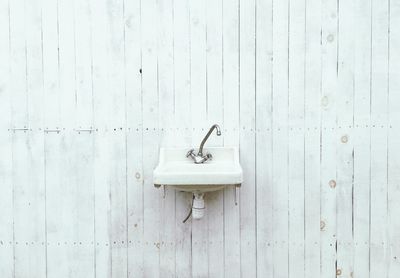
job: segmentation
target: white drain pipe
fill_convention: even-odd
[[[195,219],[200,219],[204,216],[205,212],[205,205],[203,197],[204,197],[204,193],[193,193],[194,196],[192,208],[192,218]]]

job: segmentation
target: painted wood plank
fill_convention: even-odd
[[[106,2],[106,17],[107,21],[106,34],[108,52],[107,59],[108,68],[107,72],[109,85],[107,89],[114,93],[108,97],[109,113],[114,116],[108,118],[106,130],[109,147],[109,174],[108,178],[111,204],[111,224],[110,228],[111,250],[111,275],[116,277],[127,276],[128,272],[127,249],[128,240],[127,231],[127,200],[126,143],[126,98],[125,77],[124,68],[125,70],[124,29],[124,2],[119,0]]]
[[[74,150],[72,159],[73,163],[73,170],[75,178],[72,185],[76,188],[73,197],[74,201],[73,204],[76,209],[76,214],[73,221],[77,224],[73,236],[74,240],[77,244],[73,251],[73,256],[74,260],[73,264],[74,274],[77,277],[94,276],[95,270],[94,233],[94,181],[93,174],[94,170],[93,163],[94,158],[93,151],[93,135],[88,132],[80,132],[76,132],[68,135],[72,137],[73,145],[69,147]]]
[[[173,69],[174,65],[174,38],[173,34],[174,26],[173,27],[174,19],[173,2],[169,0],[158,1],[159,26],[158,35],[159,33],[158,46],[158,66],[159,110],[159,128],[161,128],[162,134],[160,137],[160,145],[169,146],[173,141],[175,136],[174,132],[170,132],[170,128],[174,127],[175,98],[174,85],[174,73]],[[176,220],[175,205],[175,189],[160,188],[159,191],[165,190],[160,200],[161,206],[160,213],[161,219],[160,240],[159,244],[160,252],[160,276],[165,277],[175,277],[175,224]]]
[[[207,121],[209,126],[215,123],[219,124],[223,129],[223,81],[222,76],[223,74],[222,45],[223,33],[222,28],[223,2],[210,0],[205,2],[206,10],[206,101]],[[210,192],[206,194],[206,214],[208,225],[208,277],[222,277],[224,274],[224,264],[220,262],[224,255],[224,208],[223,191]],[[222,146],[224,134],[218,137],[214,133],[207,142],[207,146]]]
[[[388,132],[388,205],[388,244],[389,244],[387,268],[388,277],[396,277],[400,274],[399,253],[400,255],[399,246],[400,239],[398,233],[400,223],[397,216],[399,211],[398,203],[400,198],[400,191],[398,186],[400,179],[398,170],[400,166],[399,158],[395,155],[396,151],[399,147],[400,137],[400,129],[396,124],[396,127],[392,126]],[[398,108],[396,102],[389,106],[393,112]],[[396,97],[392,94],[391,101],[395,101]]]
[[[370,168],[369,163],[364,162],[370,160],[370,131],[367,129],[361,128],[355,130],[353,137],[354,147],[354,270],[353,277],[364,277],[369,275],[369,268],[370,264],[369,255],[369,236],[370,226],[369,222],[370,202],[370,181],[369,177],[370,173]],[[361,101],[356,100],[357,106],[360,107]],[[355,113],[356,116],[359,113]],[[356,120],[355,123],[359,123]]]
[[[27,77],[26,77],[28,100],[28,105],[29,127],[36,133],[39,129],[43,127],[43,111],[42,107],[43,99],[43,87],[42,46],[41,31],[42,33],[41,14],[41,6],[40,1],[31,1],[25,2],[26,18],[25,26],[26,32],[26,71]],[[40,134],[38,140],[39,140],[38,145],[43,146],[43,134]],[[36,136],[36,134],[29,133],[31,135]],[[43,159],[43,154],[40,155]],[[43,161],[39,163],[43,164]]]
[[[73,142],[75,174],[75,184],[76,190],[74,198],[74,205],[76,208],[76,214],[75,219],[76,227],[74,237],[79,244],[74,250],[73,255],[75,259],[74,266],[76,277],[95,276],[95,216],[94,207],[95,203],[94,162],[94,136],[92,132],[85,131],[93,128],[93,104],[92,55],[91,28],[92,12],[89,4],[89,0],[85,1],[79,1],[74,3],[74,16],[75,24],[80,27],[75,29],[75,65],[76,69],[75,78],[75,86],[76,90],[75,101],[75,113],[76,117],[75,126],[75,133],[72,134],[73,138]]]
[[[37,242],[35,236],[39,234],[43,230],[41,215],[37,213],[40,208],[35,200],[35,195],[30,190],[41,185],[40,168],[37,167],[38,173],[27,171],[30,168],[31,156],[37,149],[28,138],[27,131],[19,131],[13,133],[12,139],[13,143],[12,146],[13,200],[12,204],[13,212],[13,248],[14,252],[13,271],[13,276],[23,277],[27,277],[33,273],[37,275],[43,275],[44,271],[44,257],[31,257],[31,246],[35,244],[41,246]],[[11,105],[12,111],[13,126],[27,128],[29,119],[28,109],[29,103],[28,91],[32,92],[31,88],[28,89],[27,40],[26,36],[27,26],[27,12],[23,2],[18,1],[10,4],[9,8],[10,14],[10,39],[11,71],[12,85],[11,92],[14,92]],[[26,226],[26,219],[27,213],[32,218],[38,220],[33,222],[29,230]],[[30,44],[29,52],[33,49]],[[28,73],[32,73],[30,67]]]
[[[13,138],[13,171],[15,176],[14,181],[14,206],[15,210],[14,215],[15,245],[15,275],[18,277],[29,277],[33,274],[43,278],[46,274],[46,264],[45,247],[43,243],[45,238],[44,190],[43,161],[43,134],[39,133],[27,134],[27,132],[15,132]],[[32,219],[28,222],[26,219]]]
[[[370,246],[369,242],[370,236],[370,180],[371,171],[370,166],[370,131],[370,71],[365,69],[370,69],[371,45],[371,1],[356,1],[354,9],[354,26],[360,26],[354,37],[354,133],[353,137],[354,151],[354,202],[353,206],[354,222],[354,270],[353,277],[368,277],[369,273],[370,263],[369,252]]]
[[[127,276],[128,271],[127,258],[127,230],[126,197],[126,168],[125,157],[126,153],[125,142],[125,132],[120,128],[113,128],[102,132],[98,135],[105,138],[105,142],[99,139],[99,151],[108,150],[108,153],[104,157],[100,156],[98,166],[108,170],[105,179],[105,182],[108,187],[108,194],[106,195],[109,199],[110,204],[110,208],[107,212],[109,217],[109,222],[107,226],[109,239],[109,243],[105,241],[106,249],[101,252],[107,252],[108,247],[110,252],[111,257],[108,262],[111,269],[111,275],[123,276]],[[115,105],[111,110],[115,113],[120,106],[114,98]],[[104,192],[100,192],[100,200],[104,200]],[[107,256],[105,253],[101,256]],[[104,182],[101,178],[101,183]],[[100,203],[96,201],[97,205]]]
[[[273,14],[272,9],[272,1],[256,1],[256,104],[256,193],[256,201],[257,205],[256,209],[257,269],[257,277],[273,277],[273,250],[272,246],[273,232],[273,226],[271,225],[273,217],[272,200],[272,190],[273,186],[272,179],[272,159],[273,155],[272,140],[272,59],[272,18]]]
[[[321,244],[320,240],[321,206],[320,202],[321,194],[321,188],[320,184],[321,178],[320,152],[321,120],[321,46],[320,42],[321,38],[321,13],[316,11],[321,11],[321,1],[307,1],[305,5],[305,29],[306,31],[305,46],[305,122],[304,129],[305,135],[305,159],[304,188],[305,192],[304,201],[304,207],[305,221],[304,225],[305,231],[304,238],[305,250],[304,254],[305,258],[304,273],[304,277],[320,277],[320,248]]]
[[[91,276],[95,276],[95,221],[94,180],[93,176],[94,170],[94,157],[93,134],[87,131],[81,132],[80,129],[89,129],[93,125],[92,120],[92,91],[90,41],[90,18],[88,2],[81,2],[82,6],[77,3],[63,2],[58,4],[59,13],[59,44],[61,44],[59,52],[60,97],[61,109],[61,124],[67,131],[63,136],[63,141],[62,145],[70,155],[67,159],[61,162],[68,170],[65,178],[69,184],[68,202],[64,207],[73,206],[70,222],[76,227],[70,233],[72,249],[69,254],[71,259],[69,272],[78,277]],[[75,178],[67,180],[72,172]]]
[[[140,33],[141,29],[140,20],[140,1],[132,1],[130,2],[125,2],[124,10],[125,22],[125,71],[126,111],[126,125],[128,129],[127,140],[127,197],[128,221],[127,225],[128,241],[128,277],[132,277],[143,276],[143,268],[144,264],[143,251],[144,244],[143,191],[143,154],[142,150],[143,146],[142,113],[141,74],[141,42]]]
[[[224,133],[223,138],[224,142],[224,146],[234,146],[239,147],[239,87],[239,1],[223,1],[223,81],[224,123]],[[224,272],[226,277],[240,277],[241,273],[241,264],[237,263],[240,259],[240,217],[239,202],[240,198],[239,193],[239,188],[237,191],[232,188],[228,188],[224,190]]]
[[[399,25],[400,3],[397,1],[391,1],[389,15],[390,20],[389,25],[390,30],[389,39],[389,75],[388,84],[389,88],[388,95],[388,123],[389,127],[388,134],[388,239],[390,246],[389,248],[388,277],[395,277],[399,275],[400,271],[400,265],[399,261],[400,251],[400,238],[398,234],[400,226],[400,222],[398,217],[399,211],[400,189],[399,191],[400,178],[399,174],[400,164],[399,158],[396,154],[400,146],[400,127],[398,123],[400,107],[399,108],[400,100],[397,93],[400,87],[399,78],[399,68],[400,54],[399,50],[400,40],[400,30]]]
[[[182,222],[187,216],[189,212],[192,205],[192,194],[184,192],[175,191],[175,210],[176,214],[175,231],[175,273],[176,277],[192,277],[192,272],[191,270],[192,266],[191,249],[191,227],[190,222],[182,223]]]
[[[47,241],[46,246],[47,258],[47,277],[69,276],[67,274],[73,272],[74,259],[72,254],[74,248],[78,243],[74,241],[72,229],[66,229],[65,225],[73,225],[73,220],[75,215],[75,211],[72,204],[74,195],[73,184],[73,176],[70,176],[72,165],[68,162],[72,160],[72,154],[67,151],[71,146],[70,137],[64,134],[62,135],[55,133],[50,133],[45,135],[45,161],[46,173],[45,177],[46,181],[46,215]],[[68,153],[61,155],[64,152]]]
[[[336,179],[335,146],[335,133],[331,128],[323,127],[321,142],[321,158],[320,162],[321,166],[321,224],[321,276],[326,277],[334,277],[336,274],[336,193]],[[323,115],[322,118],[326,119]]]
[[[13,176],[12,169],[12,133],[10,129],[12,126],[11,102],[12,94],[11,96],[10,68],[11,58],[10,54],[9,13],[9,3],[3,0],[0,4],[0,59],[2,62],[0,65],[0,112],[1,117],[0,124],[0,151],[1,155],[0,162],[0,181],[2,192],[0,196],[0,227],[0,257],[2,258],[0,262],[0,272],[6,277],[13,277],[14,271],[13,226],[13,185],[12,180]]]
[[[143,176],[145,177],[144,184],[144,239],[145,243],[144,252],[144,275],[150,277],[159,277],[161,274],[159,270],[160,242],[160,200],[162,191],[155,188],[152,182],[152,172],[158,160],[158,130],[144,130],[143,140],[147,143],[146,144],[143,149],[143,153],[145,154],[143,168]],[[144,101],[144,107],[148,107],[149,104]]]
[[[73,154],[70,150],[72,143],[70,134],[63,132],[44,131],[44,137],[46,204],[46,245],[47,277],[66,276],[74,271],[73,249],[78,243],[74,239],[72,229],[66,229],[66,225],[74,226],[75,211],[74,206],[74,181],[71,173]],[[73,27],[73,10],[65,9],[63,15],[58,18],[58,8],[57,3],[44,2],[42,12],[43,53],[43,73],[44,95],[44,130],[51,130],[61,129],[71,119],[71,113],[74,109],[74,83],[75,69],[73,61],[75,53],[70,54],[70,45],[63,43],[73,38],[73,29],[64,28],[69,24]],[[68,98],[68,93],[72,93],[71,98]],[[70,33],[62,32],[65,30],[70,30]],[[59,88],[63,88],[62,93]]]
[[[112,276],[126,276],[128,271],[127,250],[127,209],[126,192],[127,188],[126,175],[126,134],[124,128],[124,121],[125,115],[120,116],[124,118],[115,117],[114,119],[118,119],[118,123],[113,121],[111,129],[110,127],[106,133],[106,137],[108,138],[108,145],[111,146],[109,150],[109,175],[108,180],[110,188],[111,200],[111,223],[112,265]],[[117,93],[112,96],[112,113],[116,114],[124,105],[124,88],[119,89],[120,94]],[[120,79],[123,73],[122,68],[120,68],[121,72],[118,74]]]
[[[73,135],[71,130],[66,130],[62,129],[58,131],[64,123],[71,121],[71,111],[74,111],[74,95],[62,94],[55,90],[61,82],[61,80],[65,82],[70,76],[61,74],[62,70],[58,71],[53,68],[52,60],[46,60],[46,62],[44,57],[44,84],[45,88],[44,95],[45,102],[44,111],[45,115],[44,120],[45,124],[44,137],[45,170],[46,200],[46,245],[47,277],[56,277],[59,275],[68,275],[68,273],[75,273],[76,269],[74,254],[75,248],[78,248],[79,243],[74,236],[74,229],[68,229],[67,226],[71,226],[75,227],[76,211],[74,202],[76,195],[76,189],[74,177],[74,152],[70,151],[73,147]],[[65,69],[69,66],[73,67],[72,61],[65,62],[63,55],[60,55],[60,64],[56,64],[56,68]],[[44,46],[49,52],[54,46],[54,37],[49,35]],[[72,87],[74,79],[70,79]],[[53,106],[56,106],[56,111]]]
[[[319,264],[320,266],[320,246],[321,244],[319,235],[321,227],[323,230],[325,226],[321,226],[320,217],[320,160],[320,150],[319,146],[320,140],[320,130],[313,128],[307,129],[305,136],[305,196],[304,200],[305,204],[305,213],[304,252],[305,261],[304,264],[304,277],[310,277],[307,275],[314,274],[319,275],[320,271]],[[306,99],[307,103],[311,104],[313,102],[309,99]],[[316,118],[312,118],[311,122]],[[317,101],[319,98],[315,98]],[[309,109],[312,111],[315,109]]]
[[[370,266],[370,274],[373,278],[381,273],[386,276],[387,272],[387,265],[388,261],[387,254],[388,250],[387,243],[387,179],[387,141],[386,130],[372,130],[371,137],[371,215],[370,254],[371,265]],[[371,113],[372,117],[375,113]]]
[[[191,114],[193,130],[192,141],[193,146],[197,146],[199,141],[203,138],[205,132],[207,132],[207,82],[207,52],[206,7],[206,2],[193,1],[189,1],[190,23],[189,27],[190,29],[190,91],[192,112]]]
[[[110,158],[109,141],[106,129],[110,124],[110,115],[112,115],[112,108],[108,105],[111,102],[109,82],[107,67],[104,60],[108,59],[107,34],[104,30],[107,30],[107,12],[106,3],[102,1],[91,1],[91,10],[93,14],[91,31],[92,37],[93,91],[93,96],[94,126],[97,130],[94,134],[94,147],[95,151],[94,158],[94,170],[96,174],[94,182],[95,186],[95,201],[94,205],[95,219],[95,271],[96,277],[111,277],[112,273],[111,232],[110,228],[111,216],[110,181],[109,177],[110,173],[109,162]]]
[[[354,102],[354,50],[353,29],[354,23],[353,19],[354,7],[353,3],[349,2],[345,3],[340,3],[338,9],[338,18],[339,22],[338,31],[338,70],[337,111],[337,158],[337,226],[337,272],[345,277],[349,277],[353,276],[354,254],[353,256],[354,245],[353,236],[354,226],[353,218],[354,214],[353,210],[354,200],[354,158],[353,135],[354,116],[353,112]]]
[[[58,50],[59,46],[59,31],[57,28],[57,23],[60,22],[64,23],[63,21],[58,19],[58,9],[57,4],[50,1],[43,1],[42,7],[46,6],[46,9],[42,9],[42,32],[43,72],[44,94],[44,100],[45,110],[44,114],[45,118],[45,129],[52,129],[60,128],[60,102],[59,100],[60,94],[58,90],[60,87],[58,74],[59,74],[58,68],[59,68],[58,56],[59,54]],[[73,17],[70,17],[66,20],[73,24]],[[68,49],[69,45],[64,44],[61,48]],[[73,59],[68,63],[73,64]]]
[[[388,208],[388,193],[387,160],[388,156],[387,133],[386,127],[388,116],[387,107],[388,109],[388,61],[389,57],[388,48],[388,20],[389,8],[386,2],[372,1],[371,38],[371,121],[372,126],[371,135],[371,204],[370,225],[371,229],[370,234],[370,259],[372,263],[370,267],[370,273],[371,277],[382,276],[387,277],[387,266],[389,261],[388,254],[387,222],[388,218],[387,212]]]
[[[255,141],[255,130],[256,126],[255,111],[256,104],[255,73],[255,1],[240,1],[239,20],[240,18],[239,30],[240,34],[239,41],[240,52],[239,53],[239,102],[240,146],[240,158],[243,169],[244,181],[240,190],[240,253],[241,277],[247,276],[256,277],[257,273],[256,262],[257,258],[256,241],[256,183],[255,170],[256,166]]]
[[[74,150],[72,159],[73,163],[73,170],[75,179],[72,185],[76,188],[73,197],[74,201],[73,204],[76,209],[76,215],[74,215],[76,226],[73,237],[77,244],[73,251],[74,264],[73,267],[75,277],[95,276],[95,254],[94,239],[95,235],[94,200],[94,151],[93,134],[88,132],[76,132],[69,135],[73,137],[73,145],[70,147]]]
[[[208,277],[220,277],[224,275],[224,265],[222,259],[224,255],[224,250],[223,246],[224,242],[223,231],[223,219],[224,215],[223,210],[223,191],[213,192],[207,193],[205,201],[207,206],[206,213],[208,224]]]
[[[305,63],[305,1],[289,2],[288,50],[288,122],[289,126],[288,135],[288,215],[289,229],[288,233],[289,265],[288,273],[289,277],[296,276],[304,276],[305,252],[304,244],[305,232],[305,197],[307,193],[305,191],[305,133],[304,129],[305,125],[305,75],[304,71]]]
[[[176,137],[174,137],[175,146],[184,146],[191,147],[191,123],[192,119],[188,116],[191,112],[190,73],[190,21],[189,2],[186,0],[175,0],[173,3],[173,24],[174,28],[173,31],[174,37],[173,41],[174,53],[174,93],[175,97],[174,102],[174,114],[176,127],[171,130],[171,132],[176,132]],[[191,241],[191,222],[181,223],[186,217],[190,209],[192,201],[192,195],[184,192],[175,192],[175,236],[174,240],[175,248],[175,277],[191,277],[192,269],[192,261],[191,254],[192,250]]]
[[[11,69],[12,57],[10,51],[10,11],[8,2],[2,1],[0,4],[0,59],[2,62],[0,65],[0,112],[1,116],[0,125],[0,153],[2,154],[0,160],[0,186],[4,193],[0,197],[0,224],[2,228],[0,230],[0,256],[2,259],[0,263],[0,272],[9,277],[13,277],[14,273],[14,263],[13,206],[13,181],[12,158],[12,133],[10,129],[12,126],[12,111],[11,102],[12,98],[11,89],[12,88]]]
[[[13,277],[14,271],[14,259],[13,236],[13,215],[12,211],[13,207],[12,202],[13,201],[12,194],[12,144],[11,133],[4,132],[0,137],[1,143],[1,152],[4,156],[0,162],[0,180],[4,193],[1,198],[1,207],[2,211],[1,216],[1,222],[2,228],[0,232],[0,255],[2,259],[0,263],[0,272],[6,277]],[[3,95],[0,100],[4,100]],[[3,110],[5,115],[7,110]],[[5,103],[9,104],[9,100]]]
[[[129,242],[128,257],[128,277],[143,276],[143,265],[144,261],[143,254],[143,243],[144,239],[143,222],[144,222],[143,215],[144,208],[143,207],[143,163],[142,165],[143,157],[142,149],[143,141],[143,134],[141,129],[135,130],[128,133],[128,142],[136,142],[133,144],[128,144],[127,154],[128,190],[128,237]],[[136,119],[140,120],[141,116]]]
[[[76,70],[75,82],[76,92],[76,129],[90,129],[93,124],[93,107],[92,72],[92,36],[91,32],[92,24],[92,20],[95,15],[90,4],[89,0],[77,1],[74,4],[74,19],[75,25],[79,28],[75,28],[74,36],[75,48],[75,64]]]
[[[143,112],[143,127],[144,131],[143,138],[144,145],[143,150],[143,163],[144,191],[144,239],[145,243],[144,250],[144,276],[149,277],[161,277],[159,262],[160,258],[160,197],[162,192],[153,186],[152,179],[152,172],[158,160],[159,138],[159,127],[158,123],[159,115],[159,95],[157,65],[158,61],[157,56],[157,27],[160,20],[152,18],[153,12],[158,10],[156,1],[146,1],[141,3],[141,22],[142,44],[142,60],[143,72],[142,76]]]
[[[49,62],[47,63],[58,61],[57,65],[59,78],[58,83],[57,93],[51,93],[48,105],[49,106],[53,103],[55,107],[48,107],[48,109],[59,109],[60,117],[60,124],[59,128],[64,128],[67,130],[72,130],[76,128],[76,118],[75,109],[77,98],[77,91],[76,89],[78,85],[76,81],[75,51],[75,26],[74,7],[69,0],[60,0],[57,7],[58,15],[56,23],[58,32],[57,37],[57,44],[58,50],[56,58],[54,52],[49,58],[43,57]],[[54,124],[50,122],[52,118],[46,118],[50,125],[48,128],[54,128]],[[59,102],[55,99],[58,94],[60,98]],[[54,22],[46,22],[50,25]],[[55,111],[50,112],[57,115]],[[43,56],[47,56],[47,54],[43,53]]]
[[[40,12],[40,4],[33,2],[25,3],[26,57],[26,74],[27,116],[29,119],[29,124],[30,132],[13,132],[15,143],[13,150],[14,164],[14,172],[17,176],[14,186],[15,199],[14,204],[16,210],[14,214],[14,223],[16,248],[16,260],[18,267],[16,267],[15,275],[19,277],[42,276],[46,276],[46,265],[45,246],[43,243],[45,240],[45,216],[44,181],[44,166],[43,133],[38,131],[38,127],[43,126],[43,119],[42,106],[43,96],[42,69]]]
[[[175,228],[175,189],[165,189],[165,195],[166,196],[162,196],[161,202],[162,218],[161,222],[160,241],[159,246],[160,244],[160,276],[165,277],[175,277],[175,232],[174,234]],[[160,188],[159,191],[164,190]]]
[[[13,126],[18,127],[27,127],[28,117],[27,113],[26,72],[26,49],[25,38],[26,34],[25,27],[25,14],[23,1],[14,1],[9,4],[9,31],[10,73],[10,90],[12,92],[12,100]]]
[[[109,152],[105,152],[109,145],[109,139],[107,135],[104,131],[99,131],[95,133],[95,144],[94,171],[96,172],[95,181],[95,243],[96,247],[95,262],[95,269],[96,277],[111,277],[112,258],[111,251],[111,237],[109,224],[111,217],[111,206],[109,178],[109,162],[110,156]],[[99,99],[96,95],[95,102],[95,110],[101,107],[105,107],[99,104]],[[96,81],[94,81],[94,90],[96,94],[100,93],[100,88],[97,88]],[[97,119],[95,119],[95,123],[97,123]]]
[[[158,3],[159,25],[158,34],[159,40],[157,41],[158,65],[158,77],[159,99],[159,124],[160,128],[170,129],[174,124],[175,101],[174,82],[174,73],[173,69],[174,65],[174,22],[174,13],[172,0],[163,0]]]
[[[274,1],[273,19],[274,23],[273,30],[273,51],[274,55],[273,70],[273,133],[273,167],[272,171],[273,179],[273,220],[272,224],[276,230],[273,235],[274,244],[273,249],[274,262],[273,273],[273,277],[287,277],[289,268],[288,260],[289,256],[288,251],[289,246],[288,241],[289,236],[288,201],[288,122],[288,38],[288,30],[289,10],[288,1]]]
[[[321,168],[321,199],[320,201],[321,219],[321,267],[320,277],[336,277],[336,212],[337,208],[336,203],[336,130],[335,132],[336,124],[337,64],[337,16],[337,1],[322,1],[323,8],[322,13],[321,45],[322,49],[321,106],[322,106],[321,115],[321,156],[320,160]]]
[[[215,123],[220,124],[223,129],[223,111],[224,106],[223,91],[223,16],[223,1],[214,1],[208,0],[206,3],[206,69],[206,95],[207,127]],[[214,144],[220,146],[223,140],[222,137],[212,136],[207,145],[211,145]]]

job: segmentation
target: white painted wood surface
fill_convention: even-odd
[[[400,82],[400,1],[270,0],[161,0],[139,1],[112,0],[56,1],[0,0],[0,277],[305,277],[400,277],[400,271]],[[224,131],[222,137],[213,136],[207,144],[217,146],[239,146],[245,181],[236,193],[232,188],[206,195],[207,214],[203,220],[182,223],[191,205],[191,194],[153,188],[152,171],[157,164],[159,146],[196,146],[212,123],[219,123]]]

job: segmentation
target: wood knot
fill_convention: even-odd
[[[325,222],[321,220],[320,223],[320,230],[323,231],[326,225],[326,223]]]

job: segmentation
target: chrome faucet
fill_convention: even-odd
[[[215,128],[217,131],[217,136],[219,136],[221,135],[221,131],[219,125],[215,124],[210,128],[210,129],[206,135],[203,139],[200,145],[199,150],[197,154],[194,153],[194,149],[189,150],[186,156],[189,157],[191,157],[196,164],[200,164],[206,162],[204,161],[210,160],[212,159],[212,155],[209,153],[203,155],[203,149],[204,145]]]

